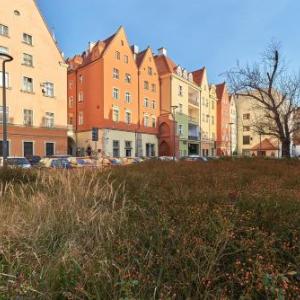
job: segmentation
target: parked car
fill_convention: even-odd
[[[41,160],[41,165],[47,168],[62,169],[69,169],[72,167],[70,162],[65,158],[45,158]]]
[[[80,157],[70,157],[66,159],[70,162],[70,163],[72,167],[77,168],[91,168],[96,167],[96,165],[95,161],[90,158]]]
[[[142,161],[143,160],[137,157],[125,157],[127,158],[122,158],[121,162],[122,162],[123,165],[127,165],[136,164]]]
[[[32,166],[38,166],[41,160],[41,157],[39,156],[27,156],[26,158],[29,162],[31,165]]]
[[[122,163],[120,159],[114,158],[109,158],[110,164],[112,166],[118,166],[122,165]]]
[[[206,162],[209,160],[205,157],[204,157],[196,155],[192,155],[190,156],[182,157],[181,160],[191,162]]]
[[[7,166],[11,168],[20,168],[27,169],[31,168],[31,165],[29,161],[24,157],[8,157],[7,160]],[[1,157],[0,160],[0,166],[3,166],[3,157]]]
[[[160,156],[159,158],[158,156],[158,160],[165,161],[173,161],[174,160],[173,156]],[[178,160],[175,156],[175,161],[179,161]]]

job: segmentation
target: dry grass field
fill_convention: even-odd
[[[184,299],[300,299],[300,161],[252,160],[220,160],[207,163],[169,162],[146,162],[141,164],[118,168],[102,173],[94,171],[0,171],[1,182],[8,181],[5,194],[0,200],[0,299]]]

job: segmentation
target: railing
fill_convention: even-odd
[[[198,99],[189,98],[189,100],[188,100],[190,104],[192,104],[199,107],[200,106],[200,102],[199,104]]]
[[[189,116],[188,121],[189,119],[189,123],[191,123],[199,125],[199,120],[196,118]]]
[[[199,135],[197,136],[192,135],[190,136],[189,134],[188,139],[191,140],[196,141],[200,141],[200,136]]]

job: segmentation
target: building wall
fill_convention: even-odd
[[[236,102],[235,102],[236,100],[234,96],[231,96],[230,105],[230,123],[232,123],[231,128],[231,135],[232,151],[233,153],[237,153],[237,117]]]
[[[158,134],[158,126],[153,127],[151,126],[152,118],[155,118],[156,124],[160,113],[160,84],[159,77],[152,51],[149,47],[146,51],[144,58],[140,66],[139,71],[139,85],[138,89],[139,95],[139,132],[143,132],[153,134]],[[147,127],[144,126],[144,118],[146,114],[149,118],[150,125]],[[145,107],[144,102],[145,97],[150,101],[148,107]],[[149,86],[148,91],[143,84],[148,81]],[[152,75],[148,74],[148,68],[151,68],[152,72]],[[155,106],[153,109],[152,102],[154,100]],[[154,90],[152,89],[152,85],[156,86]]]
[[[257,108],[254,101],[250,97],[246,97],[236,96],[237,120],[237,141],[238,155],[252,155],[254,152],[250,150],[261,142],[259,141],[267,138],[271,141],[273,145],[280,148],[280,144],[278,140],[271,136],[265,135],[261,136],[254,130],[252,126],[256,120],[260,119],[263,115],[263,111]],[[250,136],[250,144],[243,144],[243,136]],[[276,151],[270,151],[266,154],[270,156],[274,152],[275,156],[281,155]],[[246,120],[243,116],[247,114],[251,115],[250,116],[250,120]]]
[[[9,74],[9,87],[7,91],[7,105],[9,109],[9,122],[13,125],[9,131],[13,134],[20,129],[15,127],[23,127],[24,121],[23,109],[33,110],[33,123],[31,128],[23,128],[24,133],[29,134],[28,138],[33,139],[38,138],[33,134],[44,126],[46,112],[54,113],[54,127],[62,129],[64,137],[67,141],[67,68],[59,51],[34,1],[10,0],[2,0],[0,8],[0,23],[9,27],[9,37],[0,36],[0,46],[8,48],[8,53],[14,57],[13,61],[7,64],[7,71]],[[22,92],[23,75],[33,79],[33,92]],[[43,83],[50,82],[54,84],[54,97],[47,97],[43,92]],[[27,66],[23,64],[23,53],[33,56],[33,66]],[[23,41],[23,32],[32,36],[32,45],[25,44]],[[39,137],[38,144],[48,137],[48,130],[43,128],[41,132],[45,133],[45,138]],[[22,155],[19,145],[15,145],[16,149],[12,151],[16,155]],[[67,143],[56,141],[59,145],[63,145],[59,147],[60,152],[66,152],[67,148],[60,148]],[[45,155],[39,146],[37,152],[40,155]],[[18,143],[19,137],[10,137]],[[51,128],[49,135],[54,131]],[[0,97],[2,97],[2,91],[0,91]]]

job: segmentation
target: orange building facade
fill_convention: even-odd
[[[223,83],[216,86],[216,93],[218,101],[217,102],[217,138],[216,142],[217,154],[219,156],[229,156],[230,154],[231,139],[230,110],[230,98],[227,89],[226,85],[227,84]]]
[[[94,43],[90,43],[88,49],[84,52],[67,61],[69,66],[68,79],[68,121],[71,128],[69,139],[69,153],[79,152],[83,155],[89,148],[105,156],[119,157],[140,156],[158,156],[157,131],[157,119],[160,113],[160,92],[159,79],[151,49],[149,48],[139,54],[138,47],[129,45],[124,28],[120,27],[114,35],[105,40]],[[97,128],[98,138],[97,142],[92,141],[92,128]]]

